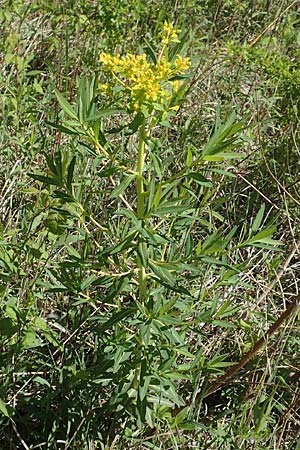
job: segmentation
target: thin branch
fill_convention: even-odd
[[[267,343],[270,338],[279,328],[286,320],[290,318],[292,314],[296,309],[299,305],[300,301],[300,297],[298,294],[294,299],[288,307],[268,330],[262,338],[253,346],[251,350],[246,353],[240,360],[237,364],[232,367],[223,375],[218,378],[213,382],[209,385],[204,395],[200,392],[196,397],[196,402],[202,399],[207,397],[218,390],[226,383],[232,379]]]

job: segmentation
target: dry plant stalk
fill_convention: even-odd
[[[299,306],[300,300],[300,295],[297,295],[292,302],[288,307],[268,330],[262,338],[258,340],[254,346],[243,356],[237,364],[233,366],[223,375],[218,378],[213,382],[209,385],[204,395],[200,392],[196,397],[196,402],[202,399],[207,397],[218,390],[226,383],[232,379],[262,348],[266,345],[269,339],[288,318],[290,318],[295,309]]]
[[[257,353],[259,351],[267,344],[268,340],[277,330],[281,326],[283,322],[290,318],[293,312],[300,304],[300,295],[297,295],[287,308],[259,341],[242,357],[238,363],[233,366],[223,375],[218,378],[209,385],[205,393],[199,393],[196,397],[196,402],[198,402],[202,399],[207,397],[216,391],[235,376]],[[273,281],[269,286],[258,303],[262,303],[267,298],[275,284],[277,283],[286,271],[289,266],[292,259],[299,249],[299,243],[294,242],[294,245],[281,270]]]

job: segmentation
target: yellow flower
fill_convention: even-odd
[[[162,104],[164,108],[168,108],[169,101],[182,84],[182,82],[178,80],[171,81],[174,76],[184,73],[190,66],[190,62],[189,58],[185,58],[178,55],[174,62],[169,61],[163,49],[156,64],[148,61],[146,54],[128,54],[123,56],[104,53],[100,54],[100,60],[106,70],[113,73],[114,77],[114,82],[121,84],[130,97],[130,105],[136,110],[149,107],[149,103]],[[178,42],[178,35],[181,30],[175,29],[172,24],[165,22],[163,26],[162,35],[162,42],[164,46],[172,42]],[[108,86],[102,86],[103,91],[108,90]]]
[[[165,80],[167,79],[172,75],[173,71],[169,62],[164,58],[159,61],[158,62],[155,69],[157,74],[160,79]]]
[[[109,83],[99,83],[99,87],[102,94],[106,94],[108,91],[110,86]]]
[[[165,21],[163,26],[162,33],[162,39],[161,41],[163,45],[168,45],[169,43],[173,43],[180,42],[178,38],[178,36],[181,31],[180,29],[175,29],[173,25],[174,24],[169,23]]]
[[[176,92],[177,92],[182,85],[183,84],[181,80],[175,80],[171,82],[173,90]]]
[[[179,72],[183,72],[189,69],[190,67],[190,59],[188,58],[183,57],[179,55],[176,56],[175,65],[175,70]]]

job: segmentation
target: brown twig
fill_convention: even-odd
[[[270,338],[279,328],[286,320],[290,318],[292,314],[300,304],[300,295],[297,295],[284,312],[280,316],[276,321],[268,330],[261,339],[259,339],[256,343],[240,360],[240,361],[233,366],[223,375],[218,378],[209,385],[204,393],[200,391],[193,400],[195,404],[199,404],[201,401],[221,388],[235,377],[238,372],[265,346]],[[182,409],[186,407],[186,405],[182,407],[177,407],[173,409],[172,414],[175,417]]]
[[[287,6],[284,10],[279,12],[279,13],[275,18],[262,32],[261,34],[254,39],[249,43],[249,47],[251,47],[255,45],[263,36],[273,28],[284,15],[288,10],[298,3],[299,0],[294,0],[291,4]]]
[[[196,397],[196,402],[202,399],[207,397],[218,390],[226,383],[232,379],[258,352],[265,346],[270,338],[287,319],[290,318],[295,309],[299,306],[300,300],[300,295],[298,295],[268,330],[262,338],[241,358],[239,362],[232,367],[223,375],[218,378],[213,382],[209,385],[205,393],[199,393]]]

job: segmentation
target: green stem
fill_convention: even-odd
[[[138,157],[136,177],[137,199],[137,213],[138,219],[143,220],[145,211],[144,200],[144,188],[143,173],[145,158],[145,123],[143,123],[139,131],[138,152]],[[140,300],[141,303],[144,304],[146,299],[146,273],[142,263],[141,259],[138,254],[137,259],[138,277]]]
[[[138,219],[144,219],[144,192],[143,177],[143,173],[145,157],[145,124],[143,124],[140,129],[139,133],[138,152],[138,158],[136,178],[137,192],[137,211]]]

